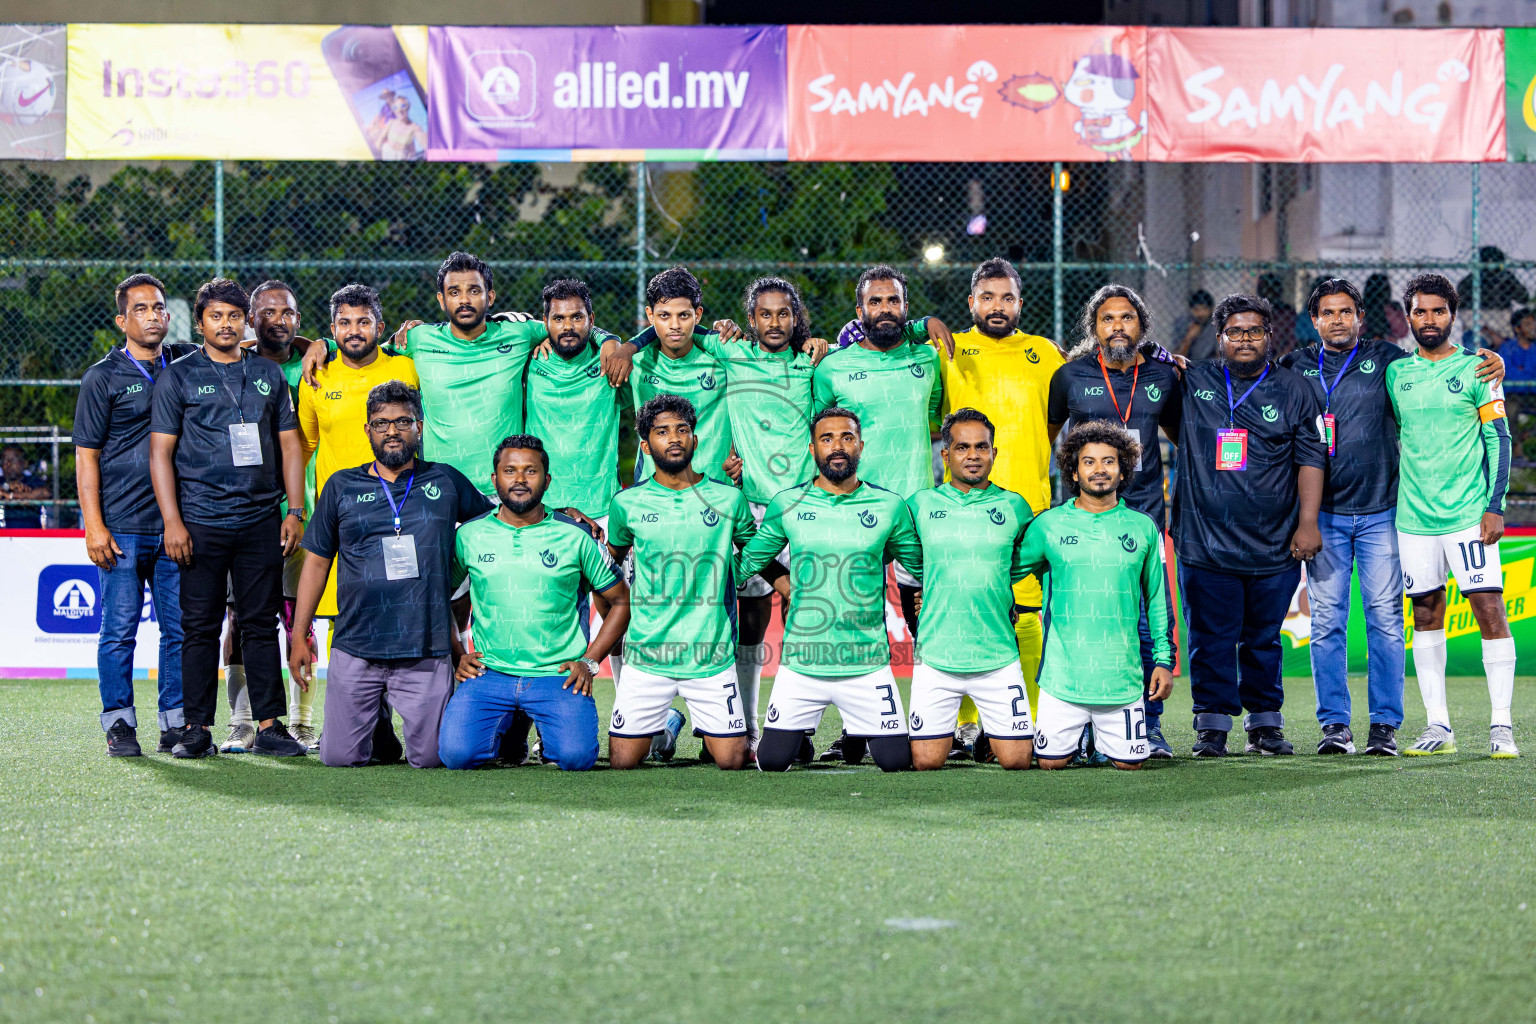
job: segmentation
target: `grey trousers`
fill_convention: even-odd
[[[372,754],[373,736],[383,699],[400,715],[404,723],[403,744],[408,764],[418,768],[439,767],[438,738],[441,716],[453,692],[451,658],[381,660],[361,659],[333,647],[327,671],[324,720],[318,753],[324,765],[339,767],[367,765]]]

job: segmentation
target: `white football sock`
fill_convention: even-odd
[[[1482,656],[1492,707],[1491,726],[1512,726],[1511,708],[1517,656],[1514,639],[1511,637],[1482,641]]]
[[[613,675],[615,686],[618,685],[623,667],[623,659],[621,655],[617,653],[611,653],[608,657],[609,664]]]
[[[737,645],[735,667],[739,696],[742,704],[749,741],[755,742],[758,735],[758,707],[762,669],[761,645]]]
[[[1436,630],[1415,631],[1413,635],[1413,654],[1417,679],[1429,723],[1442,725],[1449,729],[1450,725],[1446,694],[1446,637],[1444,629]]]

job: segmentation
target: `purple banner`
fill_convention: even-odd
[[[429,160],[705,159],[781,159],[785,158],[786,29],[782,27],[432,27],[429,32],[431,95]]]

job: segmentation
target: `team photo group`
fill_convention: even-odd
[[[114,292],[122,342],[84,374],[72,436],[88,555],[100,572],[100,715],[109,756],[141,755],[133,657],[147,586],[160,624],[156,750],[182,759],[229,753],[319,757],[326,766],[470,767],[546,762],[574,772],[595,767],[606,731],[610,769],[670,760],[685,730],[701,738],[703,763],[776,772],[820,760],[929,771],[959,758],[1019,769],[1105,763],[1131,771],[1153,758],[1294,754],[1285,732],[1281,627],[1305,577],[1314,694],[1321,754],[1438,755],[1458,750],[1446,699],[1446,588],[1453,582],[1477,619],[1490,702],[1490,756],[1518,757],[1511,716],[1517,650],[1506,617],[1499,550],[1511,457],[1499,355],[1463,345],[1456,286],[1438,273],[1412,277],[1400,295],[1411,343],[1366,336],[1361,291],[1342,277],[1318,281],[1301,313],[1316,339],[1286,352],[1270,301],[1238,293],[1209,304],[1173,353],[1153,339],[1154,310],[1123,284],[1099,287],[1062,343],[1026,332],[1018,271],[1004,259],[986,259],[971,274],[966,331],[909,307],[907,278],[889,265],[869,266],[845,290],[854,319],[819,336],[795,284],[772,276],[754,281],[729,317],[706,316],[700,281],[683,266],[659,272],[645,288],[646,330],[629,340],[600,329],[581,280],[550,280],[534,313],[500,313],[492,266],[456,251],[437,267],[438,322],[387,321],[375,290],[351,283],[329,296],[326,326],[301,324],[300,296],[284,282],[207,281],[191,303],[195,344],[172,344],[166,287],[148,273],[128,276]],[[1346,647],[1352,580],[1357,578],[1368,640],[1368,714],[1351,708]],[[1194,746],[1178,753],[1163,736],[1163,704],[1178,683],[1192,695]],[[1412,662],[1428,726],[1400,743],[1407,669],[1404,594],[1412,605]],[[906,697],[891,663],[898,615],[913,640]],[[602,728],[592,686],[606,660],[615,682],[612,713]],[[635,472],[620,474],[621,425],[636,433]],[[828,706],[838,709],[842,734],[813,739]],[[320,655],[326,654],[322,721],[315,714]]]

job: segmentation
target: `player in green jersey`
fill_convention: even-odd
[[[735,556],[757,531],[746,498],[735,486],[706,478],[690,467],[698,438],[692,433],[696,417],[689,401],[676,395],[660,395],[646,402],[636,418],[640,444],[656,470],[651,479],[621,492],[611,501],[609,551],[622,564],[632,548],[635,553],[630,625],[625,640],[625,666],[617,690],[609,729],[611,767],[635,768],[651,750],[653,737],[664,730],[673,698],[681,694],[712,759],[722,769],[740,769],[748,757],[746,718],[736,680]]]
[[[933,488],[920,490],[906,500],[922,544],[922,588],[914,655],[909,721],[914,768],[921,770],[942,768],[950,754],[962,696],[970,695],[978,707],[988,742],[977,739],[977,760],[985,758],[989,749],[1005,769],[1027,769],[1031,762],[1034,735],[1013,623],[1013,584],[1025,577],[1017,555],[1033,512],[1024,497],[993,484],[989,479],[996,455],[993,423],[976,409],[963,408],[946,416],[941,429],[942,453],[951,480]]]
[[[1039,710],[1034,747],[1040,768],[1066,768],[1076,754],[1084,725],[1093,724],[1097,747],[1118,769],[1135,770],[1150,755],[1144,718],[1144,687],[1138,621],[1145,608],[1154,645],[1154,667],[1145,697],[1161,701],[1171,693],[1174,653],[1168,630],[1161,535],[1153,519],[1128,507],[1118,496],[1139,463],[1140,445],[1121,427],[1105,421],[1089,421],[1070,430],[1057,453],[1058,467],[1074,499],[1037,515],[1025,535],[1020,556],[1025,571],[1050,572],[1044,590],[1049,627],[1040,680]]]
[[[1451,340],[1459,296],[1449,280],[1431,273],[1410,280],[1403,301],[1418,348],[1413,358],[1396,360],[1387,368],[1386,384],[1399,426],[1400,474],[1396,527],[1404,586],[1414,606],[1413,660],[1429,725],[1405,754],[1428,755],[1456,752],[1445,693],[1447,579],[1451,574],[1469,603],[1482,637],[1483,660],[1491,702],[1490,748],[1493,758],[1518,757],[1510,717],[1517,652],[1507,620],[1498,543],[1504,532],[1503,512],[1510,467],[1511,445],[1501,385],[1477,379],[1479,357],[1467,353]]]
[[[892,673],[885,621],[885,563],[897,558],[920,571],[922,550],[906,504],[895,493],[858,479],[857,471],[863,447],[857,414],[835,406],[818,413],[811,423],[812,448],[818,472],[813,480],[779,493],[771,501],[758,534],[741,553],[737,569],[742,578],[761,571],[788,545],[792,585],[785,577],[774,582],[791,610],[758,754],[758,766],[765,771],[786,771],[800,750],[806,730],[815,728],[828,704],[840,708],[848,736],[867,740],[869,752],[882,771],[910,769],[911,753],[901,698]]]
[[[519,711],[529,716],[539,728],[545,755],[567,770],[587,770],[596,762],[599,748],[596,706],[591,694],[598,663],[621,636],[629,621],[628,589],[597,542],[577,521],[545,507],[542,499],[550,484],[548,454],[540,440],[526,434],[504,438],[491,458],[499,509],[460,526],[455,543],[455,571],[468,574],[475,619],[474,652],[464,653],[456,635],[453,640],[458,686],[442,717],[438,752],[446,768],[473,768],[497,758],[503,735]],[[588,593],[603,593],[612,610],[595,637],[589,638]]]

